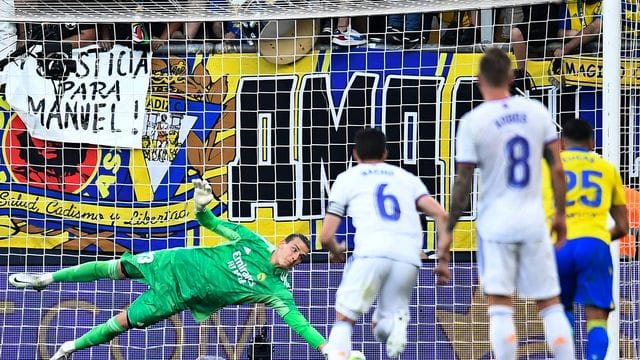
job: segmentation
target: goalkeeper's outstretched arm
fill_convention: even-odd
[[[312,347],[321,351],[323,350],[326,340],[308,321],[299,311],[292,300],[288,301],[275,297],[274,297],[265,303],[276,310],[285,323],[299,335]]]
[[[194,186],[194,207],[198,221],[201,225],[230,241],[235,241],[240,240],[241,237],[239,233],[236,229],[240,225],[229,223],[216,217],[207,206],[213,199],[213,194],[210,185],[205,181],[200,179],[196,179],[191,182]]]

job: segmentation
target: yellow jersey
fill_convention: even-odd
[[[638,0],[622,0],[622,22],[623,37],[627,36],[627,37],[631,36],[636,37],[640,31],[638,26],[640,21],[640,5]]]
[[[566,208],[567,236],[568,240],[584,237],[592,237],[600,239],[609,245],[611,241],[610,234],[607,224],[610,207],[620,205],[626,205],[626,201],[620,173],[613,166],[598,155],[583,148],[570,148],[561,152],[561,157],[566,176],[567,185]],[[543,166],[543,195],[545,207],[545,213],[550,221],[554,213],[553,193],[548,166]]]
[[[561,20],[561,29],[580,31],[597,19],[601,17],[601,2],[599,1],[592,4],[588,4],[582,0],[570,0],[565,4],[564,9],[563,20]]]

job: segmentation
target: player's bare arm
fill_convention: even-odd
[[[452,233],[455,226],[465,210],[469,202],[469,200],[475,165],[473,164],[461,163],[457,165],[456,171],[456,175],[452,191],[449,217],[447,223],[446,228],[447,232]]]
[[[344,262],[346,259],[345,250],[345,246],[338,244],[335,238],[335,234],[342,220],[342,218],[336,215],[329,213],[327,213],[324,218],[320,238],[321,243],[324,249],[328,250],[330,252],[331,260],[335,262]]]
[[[628,214],[628,210],[626,205],[613,205],[610,210],[610,214],[614,221],[614,226],[610,230],[611,240],[616,240],[624,236],[628,233],[629,227]]]
[[[452,238],[449,234],[445,234],[448,219],[448,215],[442,206],[431,196],[426,195],[417,200],[417,205],[418,209],[435,220],[438,231],[438,248],[437,250],[438,262],[434,271],[438,278],[437,282],[441,285],[447,283],[450,278],[450,274],[448,266],[450,258],[450,249]]]
[[[551,228],[553,232],[555,232],[557,240],[555,245],[557,249],[562,246],[566,241],[566,224],[565,215],[566,193],[566,179],[560,156],[560,140],[557,140],[545,145],[543,152],[543,156],[549,167],[550,175],[552,184],[555,208],[555,213]]]

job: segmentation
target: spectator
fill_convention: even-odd
[[[637,239],[640,227],[640,191],[625,186],[624,191],[627,202],[627,206],[629,211],[629,220],[630,230],[627,235],[620,239],[620,258],[628,260],[638,260],[638,243]]]
[[[559,37],[564,39],[564,46],[559,48],[554,51],[554,57],[561,57],[566,54],[570,54],[576,52],[598,52],[599,48],[599,42],[593,40],[599,40],[602,30],[601,1],[597,0],[568,0],[563,9],[564,19],[561,23],[558,33]]]
[[[517,6],[515,7],[503,8],[498,10],[500,14],[496,18],[496,30],[495,34],[496,38],[496,42],[504,42],[509,43],[511,38],[511,34],[512,28],[514,24],[518,24],[523,22],[523,12],[521,6]]]
[[[189,22],[185,23],[182,31],[185,39],[190,40],[202,40],[208,38],[206,37],[212,38],[211,33],[212,28],[209,23],[205,22]]]
[[[16,47],[17,35],[17,31],[16,24],[11,22],[0,22],[0,59],[2,59],[13,53]],[[8,5],[12,10],[14,6],[13,0],[9,0]]]
[[[558,27],[557,17],[553,15],[558,13],[557,5],[549,3],[550,4],[541,4],[522,7],[523,17],[523,21],[515,25],[511,30],[511,39],[513,52],[516,58],[517,63],[517,67],[514,71],[515,85],[523,91],[531,89],[530,78],[526,70],[526,64],[527,60],[543,58],[546,53],[546,49],[547,41],[557,33]]]
[[[67,23],[65,24],[61,24],[59,28],[60,28],[61,36],[63,42],[70,42],[73,48],[78,48],[85,47],[91,45],[95,45],[97,38],[97,24],[81,24]]]
[[[18,47],[38,45],[43,46],[46,52],[70,51],[71,48],[79,48],[97,44],[97,24],[59,23],[20,23],[17,27],[17,31]]]
[[[351,18],[347,17],[338,18],[337,25],[335,31],[333,32],[333,36],[332,40],[333,44],[344,47],[364,45],[367,41],[364,36],[350,26]]]
[[[96,43],[97,37],[97,24],[65,23],[63,24],[43,24],[43,30],[44,34],[43,38],[47,40],[62,40],[63,43],[70,43],[73,48],[79,48],[97,44]]]
[[[98,37],[97,35],[98,44],[102,49],[106,49],[108,50],[112,48],[115,43],[115,24],[108,24],[98,24]]]
[[[0,22],[0,60],[10,55],[15,50],[16,46],[17,36],[17,32],[15,24],[10,22]]]
[[[380,44],[384,44],[387,40],[387,16],[379,15],[366,17],[366,34],[368,43]]]
[[[447,12],[443,12],[440,17],[441,28],[444,28],[443,24],[447,24],[444,33],[441,37],[440,44],[449,46],[456,45],[472,45],[475,41],[475,29],[469,12],[449,11]]]
[[[170,38],[172,34],[180,29],[184,24],[176,22],[169,23],[150,23],[151,35],[151,49],[155,51],[156,50],[165,45]]]
[[[417,14],[398,15],[392,15],[388,16],[387,37],[389,43],[396,45],[402,45],[408,48],[414,47],[420,43],[422,26],[422,14]]]
[[[430,28],[434,14],[428,13],[424,14],[420,13],[415,14],[397,15],[391,15],[388,17],[387,36],[387,42],[394,45],[402,45],[406,48],[413,48],[420,45],[423,38],[423,30],[426,26]]]
[[[171,38],[176,39],[185,39],[191,43],[197,42],[201,44],[207,42],[218,42],[222,40],[228,41],[238,39],[242,37],[242,27],[240,23],[238,23],[237,34],[232,27],[232,22],[227,22],[218,21],[214,22],[189,22],[184,24],[183,33],[176,31]]]
[[[165,44],[170,39],[171,35],[182,27],[182,23],[139,23],[114,23],[113,26],[109,25],[104,25],[99,28],[99,43],[104,48],[109,48],[111,42],[145,51],[152,50],[156,50]]]

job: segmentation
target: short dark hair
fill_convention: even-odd
[[[293,233],[289,235],[284,239],[284,243],[289,243],[297,238],[298,238],[306,245],[310,252],[311,248],[311,244],[310,241],[307,236],[301,233]]]
[[[482,77],[490,86],[497,87],[509,85],[512,74],[511,59],[507,56],[505,52],[497,48],[491,48],[486,50],[484,55],[480,61],[480,74]]]
[[[381,131],[374,128],[363,128],[356,133],[355,138],[355,151],[361,160],[374,160],[383,159],[386,148],[386,135]]]
[[[563,122],[562,131],[561,133],[563,137],[571,141],[582,143],[587,143],[592,140],[594,136],[594,132],[593,128],[590,123],[584,120],[580,119],[571,119]]]

